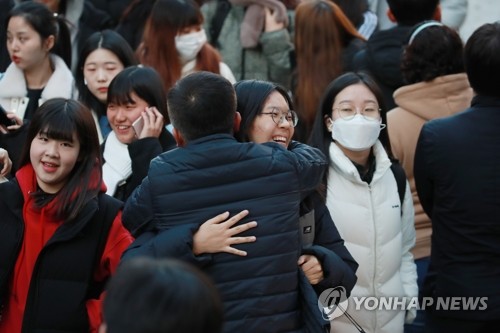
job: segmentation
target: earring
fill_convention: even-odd
[[[87,85],[87,81],[84,77],[84,85]]]

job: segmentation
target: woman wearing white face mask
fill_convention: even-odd
[[[219,53],[207,41],[206,33],[202,28],[203,16],[197,3],[193,0],[157,0],[145,25],[142,41],[137,50],[139,61],[143,64],[155,68],[161,76],[167,92],[177,80],[195,71],[208,71],[222,75],[231,82],[235,82],[234,75],[226,64],[222,62]]]
[[[416,269],[411,251],[415,243],[414,213],[410,189],[400,165],[391,160],[390,145],[385,127],[386,120],[381,91],[367,74],[349,72],[335,79],[327,88],[316,117],[309,143],[321,149],[329,159],[330,165],[323,181],[327,206],[348,249],[359,265],[357,273],[358,280],[350,295],[359,301],[363,297],[375,297],[380,301],[385,297],[397,297],[403,304],[392,310],[379,309],[370,311],[371,304],[356,306],[356,302],[350,302],[347,311],[366,332],[391,333],[403,332],[404,323],[413,321],[417,308],[409,306],[409,302],[417,299]],[[359,332],[344,315],[332,321],[332,332]]]

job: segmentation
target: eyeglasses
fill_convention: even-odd
[[[297,125],[298,121],[298,117],[295,111],[291,110],[285,111],[287,112],[281,111],[277,108],[272,108],[272,112],[263,112],[260,114],[265,115],[271,115],[272,119],[273,120],[275,124],[280,125],[286,119],[290,125],[290,126],[294,127]]]
[[[373,103],[365,104],[361,110],[357,107],[352,104],[348,103],[342,103],[337,107],[333,108],[332,111],[337,110],[340,117],[345,120],[350,120],[354,118],[356,114],[360,114],[367,119],[372,120],[378,120],[380,117],[380,113],[381,109],[379,108],[378,104]]]

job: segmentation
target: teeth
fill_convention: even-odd
[[[117,126],[118,129],[123,130],[127,129],[131,126]]]
[[[286,142],[287,139],[285,137],[281,136],[277,136],[272,138],[274,139],[272,140],[282,142]]]

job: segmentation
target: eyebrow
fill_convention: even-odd
[[[119,63],[115,61],[106,61],[102,64],[107,65],[116,65]],[[90,65],[95,65],[100,62],[96,61],[91,61],[93,62],[86,63],[85,66]]]
[[[378,103],[377,100],[367,99],[369,100],[364,100],[363,103]],[[351,100],[342,100],[338,102],[338,104],[347,103],[355,103]]]

